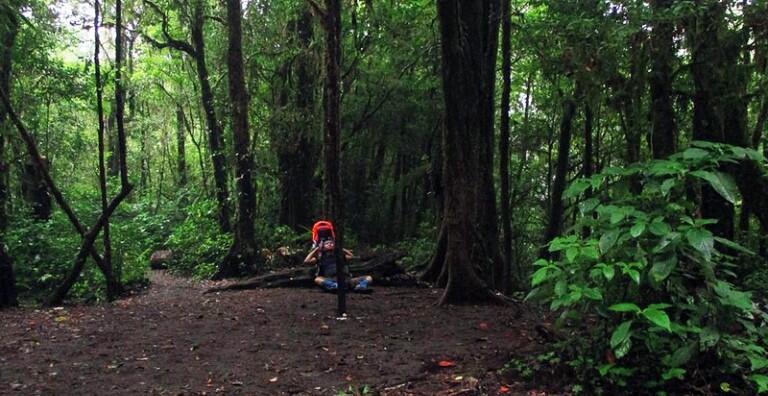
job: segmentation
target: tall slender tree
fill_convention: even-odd
[[[255,209],[255,193],[252,182],[253,162],[248,121],[248,95],[246,89],[243,61],[242,46],[242,12],[240,0],[227,0],[228,49],[227,56],[229,92],[232,109],[232,128],[235,159],[235,169],[237,200],[237,214],[233,244],[224,260],[220,264],[214,279],[218,279],[241,275],[245,272],[253,270],[258,258],[255,237],[254,213]]]
[[[511,0],[502,0],[501,9],[502,78],[502,90],[500,114],[499,174],[500,180],[500,203],[501,223],[503,238],[502,249],[504,260],[504,267],[497,279],[496,287],[508,292],[510,282],[512,255],[512,230],[510,214],[510,176],[509,171],[510,153],[509,149],[510,127],[511,66]]]
[[[670,21],[669,10],[673,0],[655,0],[650,3],[653,8],[654,17],[653,28],[651,32],[650,56],[651,62],[650,86],[651,96],[651,119],[652,123],[651,136],[651,146],[653,157],[658,159],[667,157],[677,150],[677,135],[675,117],[672,99],[673,79],[672,68],[675,57],[674,38],[674,23]]]
[[[344,225],[340,162],[341,152],[341,122],[340,115],[341,93],[341,63],[342,59],[341,42],[342,25],[340,0],[324,0],[324,7],[320,7],[314,0],[306,0],[317,16],[325,32],[325,42],[324,67],[325,75],[323,91],[323,109],[324,113],[323,134],[323,191],[324,195],[323,212],[325,218],[333,222],[336,236],[336,249],[339,260],[337,271],[337,281],[339,285],[339,294],[337,311],[339,315],[346,313],[346,264],[343,252],[344,230]]]
[[[477,190],[479,232],[489,254],[489,269],[486,276],[496,288],[501,288],[504,262],[500,255],[498,238],[499,236],[496,203],[497,198],[493,173],[494,166],[495,112],[496,96],[497,60],[501,14],[500,0],[488,0],[483,1],[481,26],[483,59],[480,65],[482,72],[481,88],[482,102],[482,127],[480,144],[476,147],[480,158],[478,192]]]
[[[232,228],[230,220],[231,214],[229,203],[228,172],[224,149],[223,131],[218,119],[214,104],[214,97],[207,64],[204,34],[204,27],[205,17],[203,0],[192,0],[192,6],[191,19],[189,27],[190,31],[191,43],[173,38],[169,31],[168,17],[158,5],[148,0],[143,1],[162,17],[162,30],[165,41],[160,42],[147,35],[143,36],[157,48],[172,48],[186,53],[194,60],[197,77],[200,88],[200,97],[204,111],[208,136],[209,149],[213,166],[213,172],[216,198],[218,207],[218,224],[222,232],[230,232]]]
[[[307,181],[312,180],[317,159],[315,139],[312,138],[315,101],[315,77],[312,69],[315,55],[311,46],[313,38],[313,28],[312,15],[308,6],[299,7],[297,19],[291,23],[291,43],[295,43],[299,50],[298,56],[287,60],[281,67],[277,98],[278,105],[276,110],[281,114],[286,114],[279,121],[279,127],[273,128],[273,136],[271,140],[277,154],[280,186],[280,199],[279,222],[295,229],[310,226],[310,203],[314,191],[306,189]],[[290,85],[295,81],[295,87]]]
[[[177,105],[176,114],[177,132],[176,136],[177,146],[177,159],[178,187],[185,187],[188,181],[186,157],[186,136],[185,123],[186,121],[183,109],[181,105]]]
[[[17,305],[17,294],[12,259],[6,250],[4,237],[8,224],[8,214],[6,208],[8,197],[8,187],[6,183],[8,172],[8,166],[6,160],[6,152],[5,145],[8,134],[7,112],[4,106],[0,106],[0,308]],[[0,90],[10,93],[12,49],[18,32],[19,25],[15,1],[5,7],[0,7]]]
[[[103,82],[101,77],[100,58],[100,49],[101,45],[99,31],[101,22],[100,19],[101,10],[100,2],[97,0],[94,3],[94,74],[96,90],[96,100],[98,127],[97,132],[99,159],[98,157],[99,178],[99,182],[102,212],[106,211],[108,204],[107,171],[105,164],[105,130],[103,100]],[[108,218],[104,223],[103,236],[104,253],[103,255],[104,267],[110,271],[105,276],[107,283],[107,298],[110,300],[115,299],[119,294],[121,289],[119,275],[114,273],[112,259],[112,247],[110,231],[110,222]]]
[[[726,124],[728,105],[727,98],[738,93],[728,91],[728,85],[723,74],[728,73],[728,79],[739,73],[730,66],[734,66],[727,57],[737,54],[726,54],[726,47],[721,40],[725,28],[723,19],[726,5],[707,1],[701,13],[688,22],[688,31],[692,54],[691,72],[695,88],[694,96],[693,139],[724,143],[729,142],[729,134],[737,135],[741,131],[739,123],[731,125]],[[732,239],[734,235],[734,207],[710,186],[705,184],[701,186],[701,211],[704,218],[717,219],[717,223],[709,227],[717,236]]]
[[[560,125],[557,159],[554,184],[552,188],[550,207],[548,215],[548,222],[544,234],[543,244],[539,254],[540,257],[548,258],[552,257],[546,245],[561,234],[565,208],[562,197],[567,185],[570,152],[571,148],[572,127],[576,106],[572,99],[565,100],[563,113]]]

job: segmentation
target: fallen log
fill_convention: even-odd
[[[419,284],[415,277],[408,275],[396,262],[406,255],[401,252],[388,252],[362,262],[353,259],[349,266],[349,272],[354,276],[371,275],[374,280],[374,285],[393,286],[414,286]],[[262,288],[295,287],[314,287],[315,269],[314,265],[305,267],[293,268],[250,278],[245,280],[226,285],[209,288],[205,293]]]

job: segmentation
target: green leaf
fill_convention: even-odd
[[[540,258],[533,263],[534,266],[548,266],[551,264],[550,261],[546,260],[547,259]]]
[[[632,269],[628,269],[623,272],[625,273],[638,285],[640,285],[640,273],[636,270]]]
[[[599,259],[599,253],[596,247],[592,245],[584,247],[581,251],[581,254],[585,257],[595,260]]]
[[[768,376],[760,374],[755,374],[750,376],[749,375],[749,379],[753,381],[757,386],[758,388],[757,392],[760,393],[768,392]]]
[[[714,248],[714,238],[711,232],[702,228],[691,228],[686,233],[686,238],[691,246],[702,254],[707,261],[711,260],[711,258]]]
[[[596,189],[600,188],[605,180],[606,176],[605,174],[599,173],[594,175],[589,179],[592,189]]]
[[[614,267],[607,265],[606,265],[602,267],[602,271],[603,275],[608,281],[612,280],[615,275],[615,271]]]
[[[721,146],[721,145],[722,144],[713,142],[701,140],[694,140],[690,142],[691,146],[696,147],[714,149],[712,148],[717,148]]]
[[[697,148],[689,148],[682,152],[682,154],[684,159],[700,159],[705,158],[710,155],[710,152]]]
[[[674,178],[670,178],[663,181],[660,189],[663,196],[667,196],[671,190],[676,185],[677,181],[678,180]]]
[[[548,267],[543,267],[538,270],[532,275],[532,286],[536,286],[543,282],[547,278],[548,272]]]
[[[566,237],[560,237],[556,238],[550,242],[548,250],[551,252],[561,251],[576,244],[577,236],[568,236]]]
[[[749,358],[751,365],[751,370],[754,371],[760,370],[765,368],[768,367],[768,359],[758,356],[749,356]]]
[[[608,309],[615,312],[628,312],[639,313],[642,311],[641,310],[636,304],[632,303],[618,303],[620,304],[615,304],[609,307]]]
[[[671,228],[669,224],[668,224],[662,220],[658,221],[654,220],[649,226],[649,231],[657,236],[665,236],[671,232]]]
[[[698,177],[708,182],[715,191],[732,204],[736,204],[736,196],[738,192],[738,188],[734,180],[730,175],[716,171],[700,171],[691,172],[691,175]]]
[[[620,229],[613,229],[603,234],[600,239],[598,245],[601,253],[606,254],[615,244],[620,234]]]
[[[681,368],[672,368],[663,373],[662,376],[663,380],[666,381],[675,378],[683,381],[686,370]]]
[[[583,290],[584,297],[585,296],[590,299],[597,301],[602,301],[603,297],[599,289],[593,288],[587,288]]]
[[[590,181],[586,179],[578,179],[569,185],[569,186],[563,194],[563,198],[572,198],[576,197],[581,194],[588,189],[591,185]]]
[[[728,239],[715,236],[714,239],[718,242],[727,247],[745,254],[753,256],[757,254],[755,252],[739,244]]]
[[[564,295],[567,291],[567,285],[565,281],[561,280],[559,280],[555,285],[554,289],[555,293],[558,297]]]
[[[580,203],[579,204],[579,209],[582,215],[585,215],[593,211],[600,203],[600,201],[596,198],[589,198]]]
[[[626,216],[626,213],[623,211],[613,211],[610,215],[610,223],[615,225],[622,221]]]
[[[653,265],[650,271],[650,274],[653,280],[658,283],[666,279],[672,272],[675,268],[677,264],[677,257],[674,253],[665,258],[665,259],[656,261]]]
[[[607,364],[605,364],[598,367],[598,371],[601,376],[605,376],[610,370],[612,368],[616,365],[615,364],[609,363]]]
[[[696,352],[697,347],[697,343],[695,341],[682,346],[675,351],[672,355],[665,359],[664,364],[670,367],[681,367],[685,365],[689,362]]]
[[[573,263],[578,256],[579,254],[579,249],[576,247],[571,247],[566,249],[566,258],[569,263]]]
[[[615,348],[621,344],[625,343],[629,339],[631,335],[631,326],[634,320],[629,320],[620,324],[612,333],[610,341],[611,348]]]
[[[644,231],[646,227],[646,223],[640,222],[631,227],[630,231],[630,235],[634,238],[636,238],[640,236]]]
[[[720,341],[721,335],[718,329],[711,327],[705,327],[701,332],[699,336],[699,341],[703,348],[710,348],[716,345]]]
[[[723,281],[717,281],[714,289],[719,298],[720,302],[725,305],[735,307],[745,311],[751,311],[752,307],[751,294],[747,292],[743,292],[733,289],[731,285]]]
[[[617,359],[621,359],[623,357],[627,355],[631,348],[632,344],[631,340],[629,337],[626,341],[618,345],[614,350],[615,355]]]
[[[528,302],[529,301],[539,301],[544,299],[549,296],[548,295],[544,288],[540,287],[535,287],[537,288],[534,288],[525,296],[524,301]]]
[[[671,322],[667,314],[663,311],[651,308],[647,308],[642,311],[642,315],[652,323],[657,326],[671,332],[671,328],[670,326]]]
[[[648,173],[653,176],[657,176],[672,175],[677,174],[684,170],[684,165],[677,161],[667,160],[653,160],[648,167]]]

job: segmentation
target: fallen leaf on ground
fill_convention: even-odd
[[[456,366],[456,363],[452,361],[444,360],[442,360],[438,362],[438,366],[441,367],[452,367]]]

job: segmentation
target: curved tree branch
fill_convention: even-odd
[[[153,9],[156,13],[160,15],[162,20],[162,29],[163,35],[166,41],[162,42],[158,41],[146,34],[142,33],[142,37],[155,47],[159,49],[169,48],[169,47],[186,53],[193,57],[196,57],[196,51],[192,45],[185,41],[173,38],[170,33],[168,27],[169,26],[167,14],[163,12],[158,5],[150,0],[143,0],[146,5]]]

